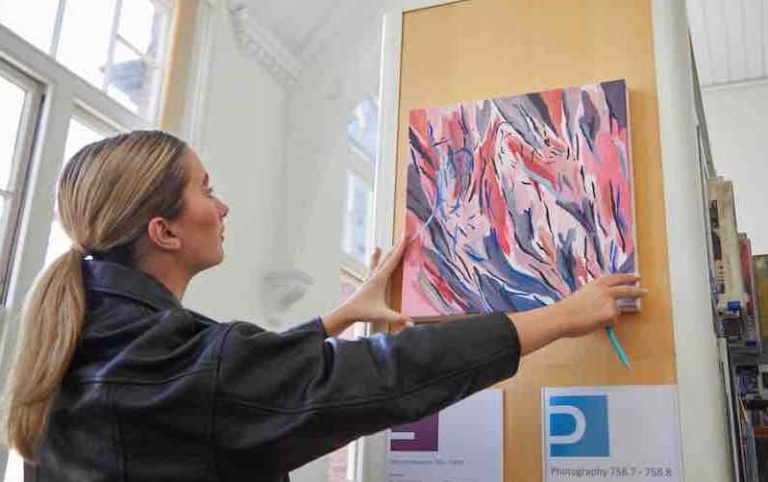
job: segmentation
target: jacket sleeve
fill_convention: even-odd
[[[241,323],[232,324],[224,336],[220,356],[214,412],[214,432],[219,469],[231,478],[253,476],[254,471],[263,474],[278,474],[292,470],[343,445],[356,438],[397,424],[415,421],[514,374],[519,364],[520,345],[516,330],[505,314],[498,313],[440,324],[410,328],[395,335],[381,334],[352,341],[328,337],[319,319],[281,334],[262,331],[252,325]]]

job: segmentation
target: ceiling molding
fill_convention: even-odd
[[[301,68],[301,63],[293,53],[269,31],[258,23],[249,12],[247,7],[244,3],[237,1],[229,2],[228,8],[236,38],[242,51],[254,58],[274,76],[281,82],[290,87],[297,82]]]

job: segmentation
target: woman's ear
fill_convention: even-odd
[[[150,244],[155,246],[160,249],[167,251],[175,251],[181,249],[181,239],[177,236],[175,231],[170,224],[169,221],[161,217],[155,217],[150,220],[147,227],[147,233]]]

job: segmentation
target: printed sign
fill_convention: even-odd
[[[394,428],[389,431],[385,481],[390,482],[443,482],[447,481],[476,482],[501,482],[503,477],[502,465],[503,455],[503,390],[489,389],[478,393],[438,413],[416,422]]]
[[[650,481],[675,482],[683,480],[680,465],[680,442],[676,386],[631,386],[563,388],[542,388],[544,481],[624,481],[629,482]]]

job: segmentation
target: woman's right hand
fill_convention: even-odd
[[[649,291],[636,285],[641,278],[635,274],[616,274],[600,278],[582,287],[570,296],[555,304],[562,312],[562,336],[569,337],[579,337],[614,324],[621,313],[618,302],[621,298],[632,299],[643,298]]]
[[[638,275],[618,274],[606,276],[584,286],[567,298],[549,306],[525,312],[513,313],[508,314],[517,330],[523,355],[534,351],[562,337],[576,337],[585,335],[614,324],[621,312],[617,301],[622,298],[636,299],[645,297],[648,291],[635,285],[640,279]]]

